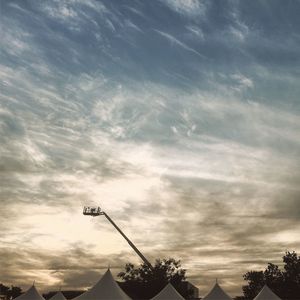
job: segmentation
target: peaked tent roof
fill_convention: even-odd
[[[221,288],[217,282],[216,282],[214,286],[211,290],[203,299],[204,300],[232,300],[232,298],[224,292],[222,288]]]
[[[274,293],[273,292],[266,284],[259,293],[254,299],[255,300],[281,300],[281,298],[280,298]]]
[[[177,291],[172,285],[173,284],[168,283],[163,290],[159,292],[156,296],[151,299],[152,300],[171,300],[169,299],[176,300],[184,300],[184,299]]]
[[[57,292],[54,296],[53,296],[48,300],[66,300],[65,296],[60,292],[62,291]]]
[[[74,300],[131,300],[131,298],[125,294],[125,293],[114,280],[112,275],[109,269],[108,269],[101,279],[95,284],[92,288],[81,295],[73,299]]]
[[[41,295],[36,289],[34,285],[32,285],[25,293],[21,295],[14,299],[17,300],[45,300]]]

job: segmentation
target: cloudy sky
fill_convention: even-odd
[[[173,257],[181,259],[189,280],[200,288],[200,295],[206,294],[216,278],[230,295],[240,294],[245,271],[263,269],[267,262],[279,263],[286,249],[300,252],[300,160],[300,1],[175,0],[131,1],[61,0],[44,1],[28,0],[23,1],[1,1],[1,34],[0,171],[0,282],[22,286],[25,290],[35,281],[39,290],[85,288],[95,283],[109,265],[115,275],[126,262],[140,263],[139,258],[105,218],[90,218],[82,215],[83,205],[100,205],[119,225],[149,259]]]

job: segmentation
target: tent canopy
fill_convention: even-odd
[[[214,286],[210,292],[202,299],[205,300],[232,300],[232,298],[226,294],[223,290],[219,285],[217,282],[216,282]]]
[[[15,300],[45,300],[41,295],[36,289],[34,285],[31,287],[23,294],[14,299]]]
[[[281,298],[280,298],[274,293],[273,292],[266,284],[259,293],[254,299],[255,300],[281,300]]]
[[[94,299],[101,300],[131,300],[131,298],[125,294],[125,293],[114,280],[112,275],[109,269],[108,269],[101,279],[89,290],[74,299],[75,300],[96,300]]]
[[[150,300],[171,300],[169,299],[176,300],[184,300],[184,299],[169,282],[164,289],[154,297]]]
[[[53,296],[48,300],[66,300],[65,296],[59,291],[60,292],[58,292]]]

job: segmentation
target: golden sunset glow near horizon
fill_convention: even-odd
[[[92,218],[82,214],[83,206],[101,206],[152,263],[158,258],[179,258],[189,281],[198,287],[201,296],[208,292],[216,278],[230,296],[242,295],[243,274],[251,270],[263,270],[268,262],[279,264],[286,250],[300,252],[300,29],[300,1],[178,0],[132,1],[88,0],[15,1],[1,1],[0,106],[0,284],[20,286],[25,290],[34,282],[40,291],[91,288],[109,266],[115,278],[128,262],[139,264],[141,260],[122,237],[103,216]]]

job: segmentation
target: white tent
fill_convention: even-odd
[[[113,278],[111,273],[109,269],[108,269],[101,279],[89,290],[77,297],[72,300],[130,300],[132,299],[123,292],[123,291],[115,281]]]
[[[254,299],[255,300],[281,300],[281,298],[279,298],[276,294],[275,295],[272,291],[266,284],[259,293]]]
[[[210,292],[202,299],[205,300],[232,300],[232,298],[226,294],[223,290],[219,285],[217,282],[216,282],[214,286]]]
[[[59,291],[60,292],[58,292],[53,296],[48,300],[66,300],[65,296]]]
[[[14,299],[15,300],[45,300],[41,295],[36,289],[34,285],[31,287],[23,294]]]
[[[184,300],[184,299],[176,290],[170,283],[168,283],[165,288],[154,297],[150,300],[171,300],[169,299],[176,300]]]

